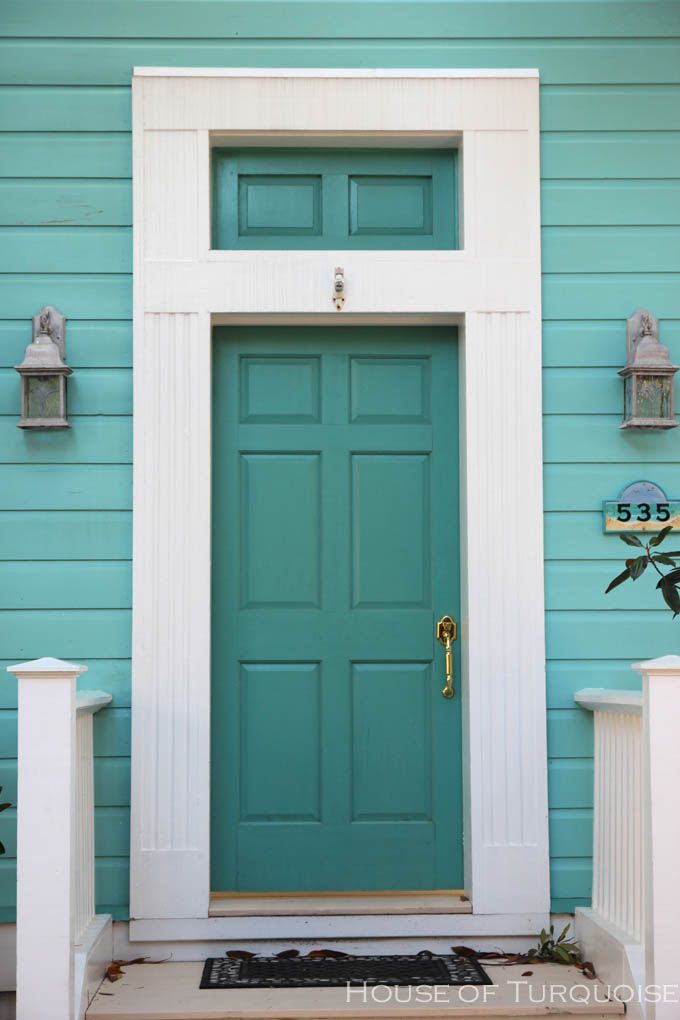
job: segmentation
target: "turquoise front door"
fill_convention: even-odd
[[[434,636],[436,620],[446,613],[458,617],[459,583],[457,358],[455,330],[436,328],[323,328],[218,328],[214,342],[213,507],[212,883],[213,891],[316,891],[452,889],[463,885],[460,698],[443,699],[444,651]]]

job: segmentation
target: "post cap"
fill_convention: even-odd
[[[53,657],[45,657],[6,667],[7,671],[17,676],[28,675],[78,675],[87,671],[87,666],[70,663]]]
[[[668,674],[675,673],[680,674],[680,656],[671,654],[639,663],[634,664],[630,667],[641,673],[664,673]]]

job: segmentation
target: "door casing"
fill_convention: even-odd
[[[131,882],[132,938],[229,938],[230,924],[209,916],[210,486],[210,349],[212,324],[338,321],[330,306],[333,265],[342,258],[348,290],[342,323],[456,323],[461,325],[461,466],[462,500],[466,886],[475,910],[464,931],[534,932],[546,919],[549,903],[543,611],[538,73],[519,70],[422,71],[187,69],[137,69],[133,79],[135,289],[135,385]],[[210,145],[251,143],[254,137],[266,144],[460,145],[462,160],[462,248],[457,251],[415,252],[215,252],[210,249]],[[307,934],[348,931],[347,920],[304,927]],[[260,930],[274,934],[268,918]],[[361,934],[378,930],[367,921]]]

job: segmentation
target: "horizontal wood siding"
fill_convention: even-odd
[[[131,201],[130,82],[133,65],[228,66],[538,67],[541,72],[547,626],[553,907],[565,911],[590,901],[592,738],[589,719],[573,706],[572,693],[583,686],[634,687],[629,662],[678,650],[678,631],[644,582],[604,598],[603,589],[620,556],[620,542],[601,534],[600,501],[637,476],[651,476],[675,496],[680,492],[679,441],[675,434],[632,436],[617,431],[621,394],[616,371],[624,360],[625,317],[645,304],[662,320],[663,337],[680,363],[680,4],[631,0],[502,2],[369,0],[352,2],[192,0],[5,0],[0,17],[0,590],[0,652],[3,664],[50,653],[88,664],[82,683],[113,692],[113,707],[95,717],[97,896],[99,907],[127,917],[129,800],[131,413]],[[18,407],[17,365],[29,338],[29,316],[48,301],[67,314],[73,429],[69,434],[33,436],[15,430]],[[16,681],[7,677],[0,685],[0,781],[9,800],[16,799]],[[0,833],[9,853],[0,860],[0,920],[14,919],[14,810],[0,815]]]

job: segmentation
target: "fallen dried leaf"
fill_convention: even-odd
[[[235,960],[247,960],[257,955],[251,952],[243,950],[232,950],[226,952],[227,958]]]
[[[320,959],[324,958],[331,959],[342,959],[349,958],[350,954],[343,952],[330,949],[311,950],[307,955],[308,958],[315,958]]]
[[[158,963],[167,962],[166,960],[160,961],[150,961],[145,957],[141,957],[128,960],[113,960],[106,970],[105,975],[109,981],[114,982],[118,980],[124,976],[124,972],[121,968],[127,966],[149,963]]]

